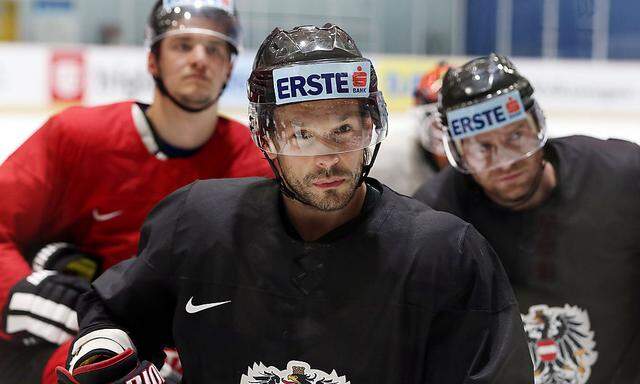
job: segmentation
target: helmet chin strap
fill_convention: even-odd
[[[283,195],[293,200],[296,200],[306,205],[312,206],[308,201],[300,196],[296,192],[289,188],[281,174],[276,166],[274,161],[268,155],[263,149],[262,151],[270,166],[275,176],[275,178],[279,186],[279,188]]]
[[[262,151],[270,166],[275,176],[275,178],[283,195],[293,200],[295,200],[305,205],[315,208],[313,204],[293,190],[287,185],[286,181],[276,166],[275,163],[263,149]],[[362,170],[357,182],[355,189],[357,189],[364,181],[368,175],[374,163],[381,144],[379,142],[375,147],[369,164],[363,165]]]

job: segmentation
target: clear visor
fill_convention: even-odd
[[[151,47],[157,42],[167,37],[185,34],[195,34],[213,37],[224,41],[230,44],[238,51],[240,50],[240,34],[238,22],[235,16],[223,10],[212,7],[204,7],[195,9],[192,7],[177,7],[168,9],[162,8],[155,23],[147,28],[146,41],[147,46]]]
[[[439,156],[445,156],[445,152],[443,144],[443,129],[440,120],[440,115],[437,108],[437,103],[431,103],[415,106],[412,111],[415,127],[415,131],[423,148],[432,153]]]
[[[364,149],[380,143],[386,136],[388,131],[386,106],[381,92],[371,93],[370,98],[362,99],[358,98],[321,100],[282,105],[251,103],[249,112],[251,129],[256,145],[267,153],[289,156],[314,156],[344,153]]]
[[[186,34],[197,34],[215,38],[222,40],[232,45],[237,50],[239,50],[238,41],[233,38],[218,31],[213,30],[204,28],[182,26],[177,29],[170,30],[157,36],[149,42],[149,46],[151,46],[156,43],[156,42],[168,37]]]
[[[543,147],[547,138],[545,122],[539,107],[535,104],[527,113],[524,119],[516,121],[497,129],[461,139],[452,139],[449,133],[445,130],[444,141],[444,146],[446,154],[452,166],[465,173],[476,173],[489,171],[497,168],[506,167],[515,162],[527,158]]]

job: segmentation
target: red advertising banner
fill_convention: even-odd
[[[84,95],[86,84],[84,52],[79,50],[70,51],[60,50],[56,50],[52,52],[50,63],[50,89],[53,102],[81,102]]]

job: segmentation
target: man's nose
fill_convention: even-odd
[[[512,169],[518,163],[522,156],[512,150],[506,149],[502,147],[498,147],[496,155],[495,162],[497,164],[496,168],[502,171],[508,171]]]
[[[205,65],[208,58],[206,49],[203,45],[199,44],[196,44],[192,49],[190,57],[193,64],[200,65],[204,66]]]
[[[334,154],[330,154],[326,155],[322,155],[316,156],[316,165],[321,168],[328,169],[332,167],[340,161],[338,155]]]

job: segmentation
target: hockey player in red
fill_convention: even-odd
[[[253,143],[247,128],[241,124],[218,115],[217,102],[228,80],[238,48],[239,26],[233,5],[226,1],[193,2],[164,0],[156,3],[149,19],[147,38],[150,49],[148,67],[156,83],[154,103],[149,105],[133,102],[124,102],[92,108],[74,107],[54,116],[0,166],[0,325],[0,384],[54,382],[53,368],[65,362],[68,345],[64,343],[77,332],[75,304],[79,295],[88,289],[90,280],[106,268],[136,254],[140,226],[152,207],[169,193],[197,179],[255,176],[273,176],[270,167]]]

